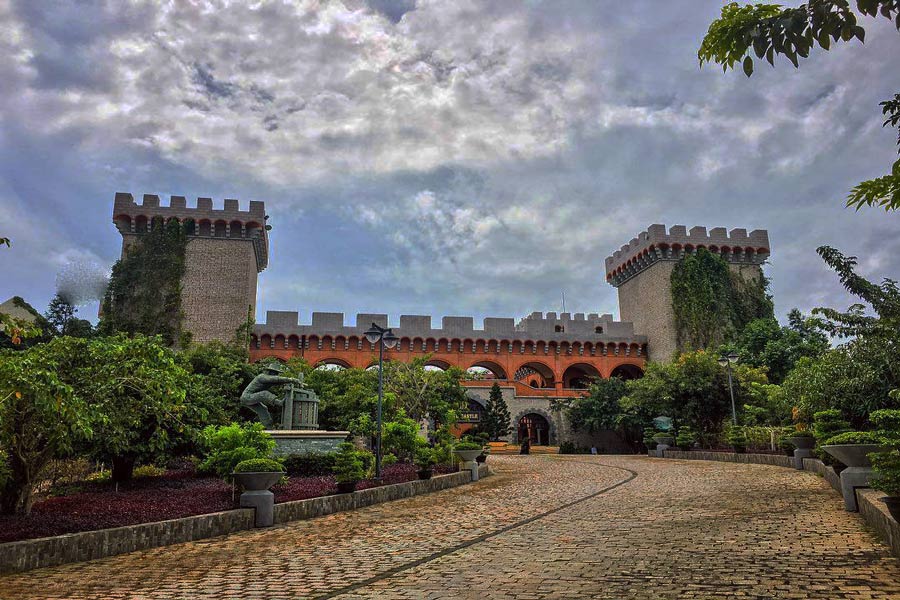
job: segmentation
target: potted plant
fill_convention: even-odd
[[[684,426],[679,429],[675,441],[678,448],[684,451],[689,451],[693,447],[697,440],[697,434],[690,427]]]
[[[418,469],[417,473],[420,480],[427,480],[431,478],[433,474],[433,468],[436,463],[436,458],[435,451],[429,447],[421,447],[417,449],[414,462]]]
[[[655,450],[657,443],[653,436],[658,432],[653,428],[648,427],[643,430],[643,437],[642,441],[649,451]]]
[[[872,488],[887,494],[882,500],[886,505],[893,519],[900,522],[900,449],[895,448],[886,452],[873,453],[869,456],[875,475],[871,483]]]
[[[813,433],[807,430],[797,430],[784,437],[783,440],[792,445],[794,449],[811,449],[815,447],[815,443],[816,441]],[[791,450],[791,455],[793,454],[793,450]]]
[[[334,464],[333,471],[337,484],[337,489],[338,493],[349,493],[354,491],[358,482],[364,478],[366,473],[365,466],[359,452],[354,447],[352,443],[344,442],[339,445]]]
[[[264,458],[258,458],[241,461],[235,466],[232,476],[237,484],[247,491],[258,491],[267,490],[278,482],[285,474],[282,464],[276,460]]]
[[[475,458],[483,452],[483,448],[481,444],[470,440],[463,440],[455,445],[453,451],[462,462],[469,462],[475,460]]]
[[[730,425],[726,432],[726,438],[727,442],[732,448],[735,453],[743,453],[746,451],[747,443],[746,435],[743,427],[736,425]]]
[[[675,446],[675,439],[671,433],[665,432],[661,432],[653,435],[653,439],[656,443],[658,447],[660,445]]]
[[[488,444],[489,436],[484,433],[480,433],[475,436],[476,441],[482,445],[482,453],[478,455],[475,459],[477,463],[482,464],[486,462],[487,456],[491,453],[491,448]]]
[[[868,468],[872,465],[867,455],[884,450],[883,436],[875,432],[867,432],[851,431],[836,435],[826,440],[822,447],[826,452],[848,467]]]

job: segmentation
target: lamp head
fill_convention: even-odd
[[[733,351],[727,355],[727,359],[729,363],[733,364],[737,363],[739,359],[739,355]]]
[[[726,356],[721,356],[717,361],[720,366],[725,367],[729,364],[729,360]]]
[[[382,338],[385,347],[390,349],[396,346],[399,341],[399,338],[393,334],[392,330],[388,329],[384,334]]]
[[[365,338],[371,343],[373,344],[378,342],[382,335],[382,330],[374,322],[371,327],[364,333]]]

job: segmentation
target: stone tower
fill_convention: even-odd
[[[188,207],[184,196],[172,196],[169,206],[161,206],[159,196],[144,194],[142,204],[137,204],[130,193],[116,193],[114,202],[113,220],[123,238],[123,252],[139,236],[146,231],[154,218],[186,220],[193,220],[194,226],[188,233],[182,293],[183,327],[192,334],[193,341],[204,342],[215,340],[230,341],[238,328],[250,318],[255,318],[256,293],[258,273],[267,267],[268,243],[264,202],[250,201],[248,210],[240,211],[238,199],[224,199],[224,208],[214,210],[211,198],[198,198],[196,207]]]
[[[675,265],[682,257],[703,248],[723,257],[732,270],[746,279],[761,277],[761,266],[769,256],[770,248],[767,230],[755,230],[749,233],[744,229],[732,229],[729,233],[723,226],[707,231],[705,227],[694,227],[687,231],[685,226],[672,226],[667,233],[665,225],[655,223],[605,260],[607,282],[618,289],[620,320],[634,322],[634,333],[648,337],[648,352],[650,360],[669,361],[677,350],[677,338],[671,292],[671,275]]]

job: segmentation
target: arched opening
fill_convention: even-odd
[[[601,378],[601,374],[594,366],[584,363],[580,363],[569,366],[563,373],[563,387],[570,389],[585,389],[589,388],[592,381]]]
[[[618,377],[624,380],[640,379],[643,375],[643,372],[641,368],[632,364],[625,364],[615,367],[611,373],[610,377]]]
[[[315,366],[315,370],[332,371],[340,371],[348,368],[352,365],[341,359],[333,358],[328,358],[319,361]]]
[[[528,413],[520,418],[518,425],[518,439],[520,444],[527,439],[533,445],[537,445],[544,446],[549,445],[549,434],[550,428],[547,419],[543,416],[537,413]]]
[[[246,233],[246,237],[251,238],[251,239],[257,236],[261,231],[262,227],[259,223],[255,222],[248,222],[245,227]]]
[[[532,387],[539,388],[553,388],[555,383],[552,369],[540,362],[528,362],[519,367],[514,375],[514,379]]]
[[[203,219],[199,221],[198,235],[208,237],[212,235],[212,223],[207,219]]]
[[[463,423],[475,425],[483,422],[485,409],[481,403],[472,398],[468,398],[467,403],[467,408],[465,411],[461,411],[458,418],[458,423]]]
[[[149,222],[147,216],[140,215],[135,218],[135,233],[145,233],[149,231],[148,224]]]
[[[505,370],[498,364],[492,361],[480,361],[473,364],[467,369],[467,373],[475,376],[481,379],[499,379],[503,380],[507,379]]]
[[[234,238],[242,238],[242,223],[239,221],[231,221],[229,228],[229,237]]]
[[[285,336],[281,334],[277,334],[274,339],[275,349],[282,349],[286,348],[286,340]]]
[[[130,216],[122,214],[115,217],[115,223],[120,233],[131,233],[131,229],[132,221]]]
[[[213,235],[216,237],[226,237],[226,222],[221,220],[214,222]]]

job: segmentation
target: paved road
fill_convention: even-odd
[[[0,578],[0,597],[4,600],[39,598],[240,598],[244,599],[333,598],[455,598],[524,600],[587,598],[626,599],[727,598],[900,598],[900,563],[865,529],[860,517],[844,512],[840,498],[818,476],[770,466],[623,457],[495,456],[489,460],[498,474],[471,486],[273,528]]]

